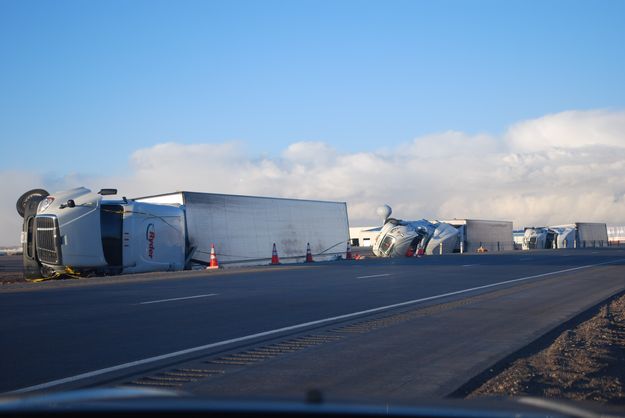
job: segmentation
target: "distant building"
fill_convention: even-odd
[[[368,227],[349,227],[350,241],[352,246],[357,246],[368,247],[373,246],[374,241],[381,229],[381,226],[375,227],[372,226]]]
[[[513,230],[514,249],[518,250],[522,249],[524,238],[525,231],[523,230]]]
[[[608,240],[610,244],[625,244],[625,225],[612,225],[607,227]]]
[[[22,253],[22,248],[20,247],[2,247],[4,248],[0,248],[0,256],[5,255],[21,255]]]

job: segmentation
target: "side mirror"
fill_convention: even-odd
[[[61,204],[60,207],[60,209],[70,208],[74,208],[76,205],[74,200],[73,199],[69,199],[65,204]]]
[[[97,193],[103,196],[108,195],[116,195],[117,193],[117,189],[108,188],[102,189]]]

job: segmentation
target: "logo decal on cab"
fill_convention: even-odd
[[[148,255],[152,260],[154,253],[154,243],[156,235],[155,230],[154,224],[150,223],[147,227],[146,232],[146,239],[148,242]]]

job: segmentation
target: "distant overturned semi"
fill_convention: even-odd
[[[22,246],[26,278],[47,277],[68,272],[83,275],[93,274],[98,275],[181,270],[209,264],[212,243],[216,248],[220,264],[227,263],[266,264],[271,257],[274,242],[282,261],[293,262],[305,257],[308,243],[316,260],[334,259],[345,252],[349,235],[346,203],[321,201],[189,192],[185,191],[130,199],[107,199],[103,197],[118,193],[115,189],[102,189],[98,194],[82,187],[49,195],[45,190],[37,189],[25,193],[17,202],[18,213],[23,217]]]
[[[421,254],[441,254],[457,252],[492,251],[514,250],[513,233],[513,224],[509,221],[458,219],[443,221],[433,221],[427,220],[407,221],[389,217],[393,210],[388,205],[384,205],[377,210],[378,215],[384,219],[384,224],[374,241],[372,250],[377,257],[408,257]]]
[[[608,246],[608,240],[607,225],[603,223],[576,222],[576,223],[547,227],[525,227],[522,245],[523,250],[536,249],[580,248],[593,247],[601,247]]]

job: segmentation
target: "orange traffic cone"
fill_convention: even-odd
[[[209,265],[207,268],[208,269],[215,269],[219,268],[219,266],[218,261],[216,256],[214,244],[211,244],[210,260]]]
[[[420,257],[425,254],[425,250],[423,248],[419,248],[416,253],[417,257]]]
[[[351,245],[349,241],[347,243],[346,260],[350,260],[354,259],[352,257]]]
[[[305,262],[312,262],[314,261],[312,257],[311,248],[310,250],[310,245],[311,244],[307,243],[307,247],[306,258]]]
[[[411,247],[409,247],[405,255],[407,256],[405,257],[413,257],[415,253],[414,249]]]
[[[272,256],[271,260],[271,264],[274,265],[280,264],[279,258],[277,252],[276,245],[277,244],[273,243]]]

